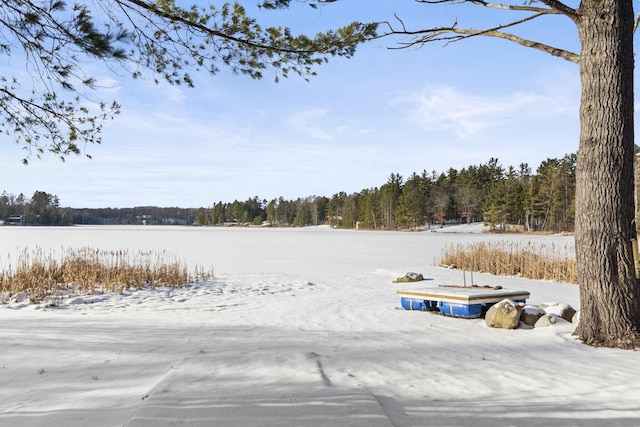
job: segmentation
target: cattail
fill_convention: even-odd
[[[480,242],[464,246],[460,244],[450,245],[443,249],[440,266],[452,266],[459,269],[482,272],[498,275],[518,276],[536,280],[546,280],[573,283],[577,283],[577,267],[572,248],[568,247],[561,248],[553,244],[549,247],[543,244],[535,245],[531,242],[526,243]]]
[[[193,277],[205,280],[213,278],[213,272],[205,273],[202,269],[190,275],[186,266],[176,256],[165,251],[160,252],[144,251],[131,255],[127,250],[109,251],[88,248],[61,250],[62,256],[57,260],[52,252],[46,253],[39,248],[32,251],[24,250],[20,253],[14,267],[10,262],[5,265],[0,257],[0,302],[5,303],[14,295],[25,292],[32,302],[47,301],[54,304],[65,295],[84,294],[94,294],[98,291],[122,293],[126,290],[138,290],[163,286],[174,287],[183,286],[193,281]]]

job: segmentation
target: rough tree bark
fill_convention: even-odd
[[[580,72],[582,87],[582,98],[580,108],[580,141],[576,174],[576,225],[575,238],[581,306],[580,323],[574,333],[589,345],[629,348],[640,345],[640,290],[635,276],[631,240],[635,237],[633,163],[634,150],[633,37],[634,14],[631,0],[583,0],[575,19],[582,45]]]

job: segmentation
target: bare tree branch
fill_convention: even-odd
[[[559,1],[555,0],[538,0],[552,9],[556,10],[565,15],[573,19],[574,19],[578,16],[578,12],[574,9]]]
[[[479,5],[490,8],[514,11],[526,11],[547,14],[563,14],[572,17],[576,15],[577,13],[575,9],[569,7],[561,2],[554,0],[538,0],[542,3],[549,7],[548,8],[533,6],[530,4],[514,5],[498,3],[492,3],[481,0],[415,0],[419,3],[434,4],[456,4],[471,3],[475,5]]]
[[[399,17],[395,16],[400,24],[401,29],[397,29],[387,21],[380,23],[387,26],[389,30],[377,37],[384,37],[394,35],[405,35],[414,37],[411,41],[402,43],[396,49],[403,49],[415,46],[421,46],[429,42],[442,41],[446,44],[478,36],[486,36],[504,39],[526,47],[530,47],[575,63],[579,63],[580,55],[573,52],[558,48],[542,43],[522,38],[514,34],[502,31],[508,28],[513,27],[545,15],[554,14],[560,14],[565,15],[565,13],[557,9],[549,8],[540,8],[524,6],[515,6],[487,3],[480,0],[462,0],[458,2],[450,0],[416,0],[422,3],[471,3],[487,7],[499,8],[508,10],[529,11],[534,12],[532,15],[509,23],[482,30],[458,28],[457,21],[449,27],[441,27],[412,31],[408,30],[403,22]],[[575,17],[575,10],[571,9],[572,13],[571,18]],[[557,5],[562,5],[558,2],[551,2]],[[549,0],[540,0],[546,2]]]
[[[485,31],[477,30],[452,29],[451,32],[466,35],[460,38],[467,38],[480,35],[500,38],[511,41],[523,46],[533,48],[563,59],[567,60],[576,64],[580,62],[580,55],[563,49],[561,49],[542,43],[524,39],[515,35],[494,30],[489,30]]]

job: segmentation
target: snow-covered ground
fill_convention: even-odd
[[[480,320],[453,319],[428,313],[401,310],[396,289],[418,289],[425,284],[463,284],[462,272],[435,266],[444,245],[485,240],[527,240],[571,247],[571,237],[509,235],[497,236],[475,233],[381,232],[332,230],[324,227],[301,229],[261,229],[166,227],[86,227],[52,228],[0,227],[0,263],[6,265],[23,247],[55,250],[88,246],[103,249],[151,249],[172,251],[191,266],[214,267],[217,278],[182,288],[69,298],[57,308],[19,302],[0,306],[0,426],[347,426],[543,426],[632,426],[640,425],[640,357],[637,352],[592,348],[574,341],[571,323],[542,329],[494,330]],[[560,301],[579,309],[578,290],[574,285],[474,274],[474,283],[529,290],[532,304]],[[414,284],[391,284],[392,280],[409,272],[423,273],[426,281]]]
[[[473,222],[475,223],[466,224],[466,223],[455,225],[446,225],[440,228],[436,226],[430,228],[429,231],[434,232],[457,233],[484,233],[489,231],[489,227],[484,225],[484,223],[480,222]]]

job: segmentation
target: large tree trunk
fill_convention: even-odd
[[[633,168],[634,140],[633,107],[633,12],[631,0],[583,0],[576,22],[579,30],[582,46],[580,69],[582,85],[582,97],[580,109],[581,132],[576,175],[576,223],[575,238],[580,288],[581,311],[580,322],[575,333],[585,344],[628,348],[640,345],[640,292],[634,270],[631,239],[635,238]]]

